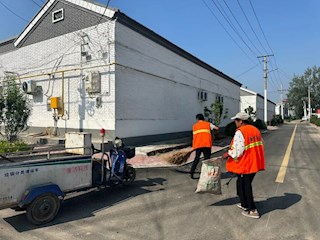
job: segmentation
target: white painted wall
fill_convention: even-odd
[[[49,81],[49,76],[45,75],[38,77],[31,77],[35,74],[54,72],[54,71],[101,65],[114,62],[114,22],[100,24],[97,28],[92,27],[44,41],[23,47],[11,52],[0,55],[0,75],[4,77],[4,71],[12,71],[16,72],[21,76],[31,76],[26,79],[21,80],[21,82],[31,79],[37,82],[37,85],[42,87],[42,94],[34,96],[29,94],[32,110],[32,114],[30,119],[28,125],[32,127],[41,127],[46,128],[54,125],[53,117],[52,111],[47,109],[48,99],[53,96],[62,97],[62,87],[61,74],[55,74],[55,77]],[[64,85],[65,87],[65,118],[58,121],[58,128],[70,128],[99,129],[103,127],[111,130],[115,130],[115,112],[114,65],[109,67],[94,68],[90,70],[99,70],[101,74],[102,90],[101,94],[89,96],[86,92],[82,75],[86,71],[70,71],[65,73]],[[81,59],[81,37],[85,32],[88,36],[88,41],[87,50],[92,56],[92,61],[88,62]],[[97,108],[95,104],[95,99],[98,95],[102,97],[102,108]],[[104,53],[105,58],[101,59]]]
[[[241,112],[245,112],[245,108],[246,110],[250,105],[254,110],[255,111],[257,110],[256,103],[256,95],[248,95],[246,96],[241,96],[240,99],[240,110]]]
[[[256,119],[259,119],[264,120],[264,98],[257,94],[252,94],[248,92],[241,90],[241,95],[240,100],[241,98],[240,107],[241,111],[243,111],[244,112],[246,108],[250,107],[249,106],[253,107],[254,111],[256,111]],[[271,103],[272,102],[267,101],[267,120],[270,121],[272,120],[273,116],[275,113],[275,104]]]
[[[224,98],[225,107],[229,108],[229,116],[232,116],[239,111],[239,86],[232,83],[193,63],[143,36],[116,22],[116,62],[123,66],[116,66],[116,131],[118,136],[125,137],[169,133],[175,132],[190,131],[195,119],[196,113],[203,113],[204,106],[208,106],[214,101],[217,94],[221,94]],[[198,99],[198,92],[200,89],[208,91],[208,101],[202,103]],[[223,121],[221,126],[225,126],[231,120],[228,118]]]
[[[277,105],[268,101],[267,104],[267,108],[268,114],[267,112],[268,116],[267,117],[268,121],[271,121],[272,120],[274,115],[276,114],[275,112],[276,106]]]
[[[122,65],[114,65],[90,69],[101,71],[102,93],[90,95],[86,92],[83,77],[84,71],[79,70],[66,72],[64,82],[65,116],[57,122],[60,129],[76,128],[89,129],[99,129],[103,127],[107,130],[115,131],[115,135],[122,137],[130,137],[168,133],[190,131],[197,113],[203,113],[204,106],[210,106],[218,94],[224,97],[224,105],[228,110],[228,117],[222,121],[221,126],[225,126],[231,121],[230,117],[235,115],[239,110],[240,95],[238,86],[187,60],[117,22],[106,22],[97,27],[92,27],[20,48],[14,51],[0,55],[0,76],[4,76],[4,71],[15,71],[21,76],[31,76],[27,80],[31,79],[37,82],[37,85],[42,87],[42,94],[35,96],[29,95],[33,111],[28,126],[44,128],[54,126],[52,111],[47,109],[48,99],[53,96],[61,98],[62,90],[61,74],[57,74],[50,81],[48,75],[37,77],[31,77],[35,74],[108,64],[115,62]],[[92,57],[92,61],[85,61],[81,56],[81,44],[85,33],[87,37],[87,51]],[[198,100],[198,90],[205,90],[208,94],[208,101],[202,102]],[[96,99],[99,95],[102,99],[102,108],[97,108]]]
[[[264,120],[264,98],[263,98],[258,95],[257,96],[257,112],[256,116],[257,118],[262,120],[263,122]],[[266,117],[269,119],[269,116]]]

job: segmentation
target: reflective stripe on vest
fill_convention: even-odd
[[[193,131],[193,135],[200,133],[211,133],[211,131],[207,129],[201,129],[199,130]]]
[[[245,150],[258,146],[263,145],[262,141],[257,141],[259,142],[255,142],[248,144],[250,145],[245,146]]]

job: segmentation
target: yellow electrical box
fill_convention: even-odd
[[[50,100],[50,105],[51,109],[60,109],[61,107],[61,102],[60,97],[51,97]]]

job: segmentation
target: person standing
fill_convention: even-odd
[[[237,194],[239,197],[241,203],[236,206],[243,210],[242,215],[253,218],[260,218],[260,215],[256,207],[253,199],[252,182],[257,172],[265,169],[265,163],[264,150],[261,133],[258,129],[250,124],[250,116],[246,113],[240,112],[230,119],[235,121],[237,129],[233,138],[230,144],[230,149],[222,157],[227,158],[226,167],[227,171],[237,174]]]
[[[195,170],[199,162],[201,153],[203,153],[204,157],[204,159],[209,159],[211,155],[212,139],[211,130],[216,129],[214,130],[218,130],[219,128],[210,122],[204,121],[204,117],[203,114],[197,114],[195,118],[199,121],[193,125],[193,137],[192,146],[193,148],[196,152],[195,158],[192,164],[190,172],[190,176],[193,180]]]

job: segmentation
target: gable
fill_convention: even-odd
[[[49,39],[69,33],[77,31],[88,27],[97,25],[98,23],[102,23],[106,21],[106,18],[103,17],[103,13],[106,17],[105,7],[95,5],[91,3],[85,1],[67,0],[52,0],[47,2],[16,40],[15,45],[17,47],[22,47]],[[63,10],[63,18],[61,21],[53,22],[52,14],[58,11]],[[91,7],[94,6],[95,8]]]
[[[15,49],[13,42],[14,42],[15,38],[14,38],[7,40],[0,43],[0,54],[5,53],[11,51]]]

